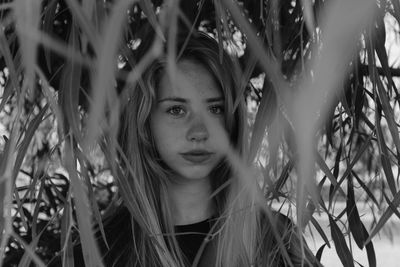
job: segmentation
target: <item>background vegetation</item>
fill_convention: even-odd
[[[262,0],[232,1],[122,0],[118,1],[74,0],[3,0],[0,6],[0,227],[0,266],[26,266],[32,262],[42,267],[58,253],[65,255],[67,267],[71,260],[71,250],[78,228],[84,251],[90,252],[89,265],[101,265],[91,226],[101,222],[101,216],[119,189],[112,176],[116,170],[112,155],[118,148],[115,141],[119,112],[125,104],[127,90],[139,82],[141,73],[148,63],[161,52],[159,42],[174,42],[178,28],[197,29],[207,32],[218,40],[222,49],[226,49],[237,58],[234,67],[242,78],[243,94],[252,113],[248,120],[252,130],[249,156],[256,165],[265,195],[270,203],[289,203],[293,215],[302,229],[312,224],[325,242],[317,253],[320,258],[325,247],[333,245],[344,266],[354,266],[351,248],[354,244],[367,251],[369,266],[376,266],[373,239],[392,215],[400,218],[399,166],[400,162],[399,111],[399,95],[397,77],[400,73],[388,55],[387,33],[399,38],[400,2],[395,0]],[[138,62],[133,53],[140,42],[145,24],[153,28],[159,36],[152,50]],[[372,225],[367,226],[358,210],[361,202],[369,204],[374,219]],[[329,217],[330,232],[323,231],[316,217],[321,213]]]

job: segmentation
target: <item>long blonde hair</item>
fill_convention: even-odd
[[[128,103],[123,111],[119,140],[121,150],[119,154],[122,169],[117,178],[124,205],[129,209],[132,239],[130,243],[125,262],[126,266],[185,266],[185,260],[174,236],[174,226],[171,219],[171,211],[168,205],[166,188],[168,181],[169,170],[162,162],[155,146],[149,123],[150,114],[156,98],[156,89],[161,76],[166,68],[166,53],[157,58],[145,71],[137,87],[132,90]],[[267,219],[263,222],[259,207],[254,205],[252,193],[237,176],[229,161],[225,159],[211,172],[212,180],[213,197],[216,207],[216,222],[204,244],[211,248],[207,255],[215,266],[242,266],[259,265],[266,266],[273,263],[266,248],[272,253],[276,246],[264,245],[265,234],[271,235]],[[195,32],[189,38],[178,36],[177,46],[179,53],[176,62],[183,59],[192,60],[204,66],[214,76],[225,98],[225,127],[230,139],[231,145],[238,155],[242,155],[247,143],[245,106],[243,97],[239,92],[241,82],[238,78],[229,55],[224,51],[221,56],[218,44],[214,39],[203,33]],[[145,51],[148,40],[144,40],[143,45]],[[201,246],[201,251],[206,246]]]

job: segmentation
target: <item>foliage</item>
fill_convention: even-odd
[[[317,255],[333,241],[339,257],[345,266],[355,266],[346,238],[367,250],[369,266],[376,266],[372,240],[394,213],[399,218],[400,193],[399,188],[400,141],[398,120],[399,94],[395,78],[400,72],[390,65],[386,40],[388,18],[395,26],[400,24],[400,6],[398,1],[330,0],[302,1],[298,0],[226,1],[147,1],[47,0],[43,1],[11,0],[0,3],[0,41],[1,91],[0,114],[2,139],[0,143],[0,258],[6,266],[27,265],[32,260],[41,267],[59,251],[68,258],[74,239],[74,229],[80,229],[83,248],[94,256],[86,261],[92,265],[101,265],[92,232],[92,224],[101,222],[101,215],[117,190],[113,181],[115,142],[119,111],[126,103],[127,90],[139,82],[140,74],[148,63],[161,52],[157,47],[137,63],[134,51],[145,28],[151,26],[160,37],[159,41],[173,42],[178,28],[200,29],[216,37],[221,46],[233,53],[237,59],[235,66],[243,82],[242,87],[249,106],[256,101],[257,107],[253,122],[249,154],[260,169],[266,197],[270,202],[287,201],[296,207],[297,222],[302,228],[311,223],[325,241]],[[373,213],[376,220],[368,230],[358,212],[357,203],[361,200],[369,202],[378,210],[385,210],[382,214]],[[319,211],[329,216],[331,233],[327,235],[321,228],[315,216]],[[263,76],[262,86],[247,84],[247,80]],[[333,207],[341,198],[345,200],[345,208],[338,211]],[[94,149],[100,145],[106,146],[107,150]]]

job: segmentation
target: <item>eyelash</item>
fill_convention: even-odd
[[[224,112],[224,106],[222,105],[213,105],[215,106],[210,106],[209,109],[210,112],[216,115],[222,115]],[[218,109],[218,112],[212,112],[212,110],[216,110],[214,109]]]
[[[171,106],[165,111],[169,114],[175,117],[180,117],[185,115],[186,114],[186,110],[185,107],[181,106]],[[213,105],[208,108],[209,112],[215,115],[220,115],[224,114],[224,106],[222,105]],[[176,112],[177,111],[179,112]]]
[[[184,115],[185,112],[186,114],[186,112],[184,108],[185,107],[179,106],[171,106],[173,107],[168,108],[166,112],[171,115],[176,116],[180,116]],[[181,109],[179,110],[184,112],[183,113],[182,115],[180,112],[178,113],[173,112],[174,110],[176,111],[177,109]]]

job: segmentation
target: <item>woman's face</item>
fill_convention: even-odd
[[[157,91],[157,99],[152,111],[150,119],[151,130],[156,146],[161,158],[176,175],[175,179],[200,179],[207,178],[214,167],[220,162],[223,157],[220,146],[226,133],[224,125],[224,98],[219,87],[211,74],[199,63],[189,60],[181,60],[178,65],[174,83],[165,72],[162,76]],[[221,135],[221,129],[225,134]]]

